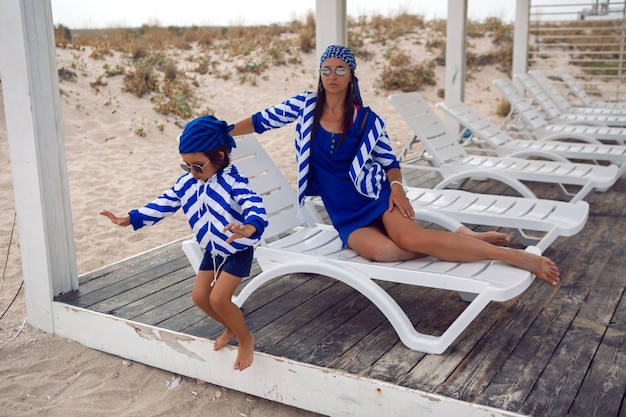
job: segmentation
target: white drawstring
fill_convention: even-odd
[[[223,259],[219,266],[216,266],[216,255],[212,253],[211,254],[213,260],[214,270],[214,276],[213,280],[210,285],[213,288],[217,280],[218,276],[221,271],[221,269],[225,263],[227,259],[227,257],[223,257]]]

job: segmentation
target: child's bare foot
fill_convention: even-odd
[[[247,338],[238,339],[238,351],[234,367],[235,370],[243,371],[251,365],[253,361],[254,351],[254,337],[249,333]]]
[[[217,351],[221,349],[225,346],[233,339],[235,335],[231,330],[227,329],[226,329],[223,334],[216,339],[214,343],[214,350]]]
[[[510,237],[508,234],[494,231],[482,232],[476,232],[464,226],[460,226],[455,232],[457,234],[463,235],[490,243],[494,245],[501,246],[508,244],[510,241]]]
[[[536,255],[520,249],[514,249],[520,255],[518,261],[514,262],[514,265],[531,272],[537,277],[550,285],[555,286],[560,282],[560,276],[558,268],[554,262],[545,256]]]

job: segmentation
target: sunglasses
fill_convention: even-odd
[[[181,164],[180,165],[180,166],[184,171],[189,172],[192,170],[197,173],[201,175],[204,174],[204,168],[210,161],[209,159],[203,166],[195,164],[190,166],[185,163]]]
[[[347,74],[349,70],[344,67],[336,67],[334,71],[337,76],[343,76]],[[326,76],[330,76],[332,71],[333,70],[329,67],[322,67],[320,70],[321,75]]]

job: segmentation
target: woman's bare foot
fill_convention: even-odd
[[[248,332],[248,337],[240,339],[238,337],[238,351],[234,367],[235,370],[243,371],[251,365],[253,361],[254,351],[254,337]]]
[[[538,278],[552,286],[556,286],[560,281],[560,274],[557,266],[552,260],[544,256],[536,255],[520,249],[513,249],[520,256],[513,264],[518,267],[533,273]]]
[[[223,334],[216,339],[214,343],[214,350],[217,351],[221,349],[225,346],[233,339],[235,335],[231,330],[227,329],[226,329]]]
[[[508,234],[494,231],[482,232],[476,232],[464,226],[460,226],[455,232],[456,234],[463,235],[490,243],[494,245],[500,246],[504,246],[510,242],[510,237]]]

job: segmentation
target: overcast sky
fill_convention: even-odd
[[[116,0],[87,1],[83,0],[51,0],[54,25],[62,24],[71,29],[87,28],[136,27],[146,24],[156,24],[160,26],[203,26],[207,25],[218,26],[280,23],[304,19],[309,11],[314,11],[316,0]],[[445,18],[447,11],[447,0],[347,0],[347,10],[349,15],[355,17],[374,14],[393,16],[403,11],[423,15],[426,19]],[[485,17],[498,17],[505,21],[513,21],[515,0],[468,0],[468,14],[471,19],[481,19]]]

